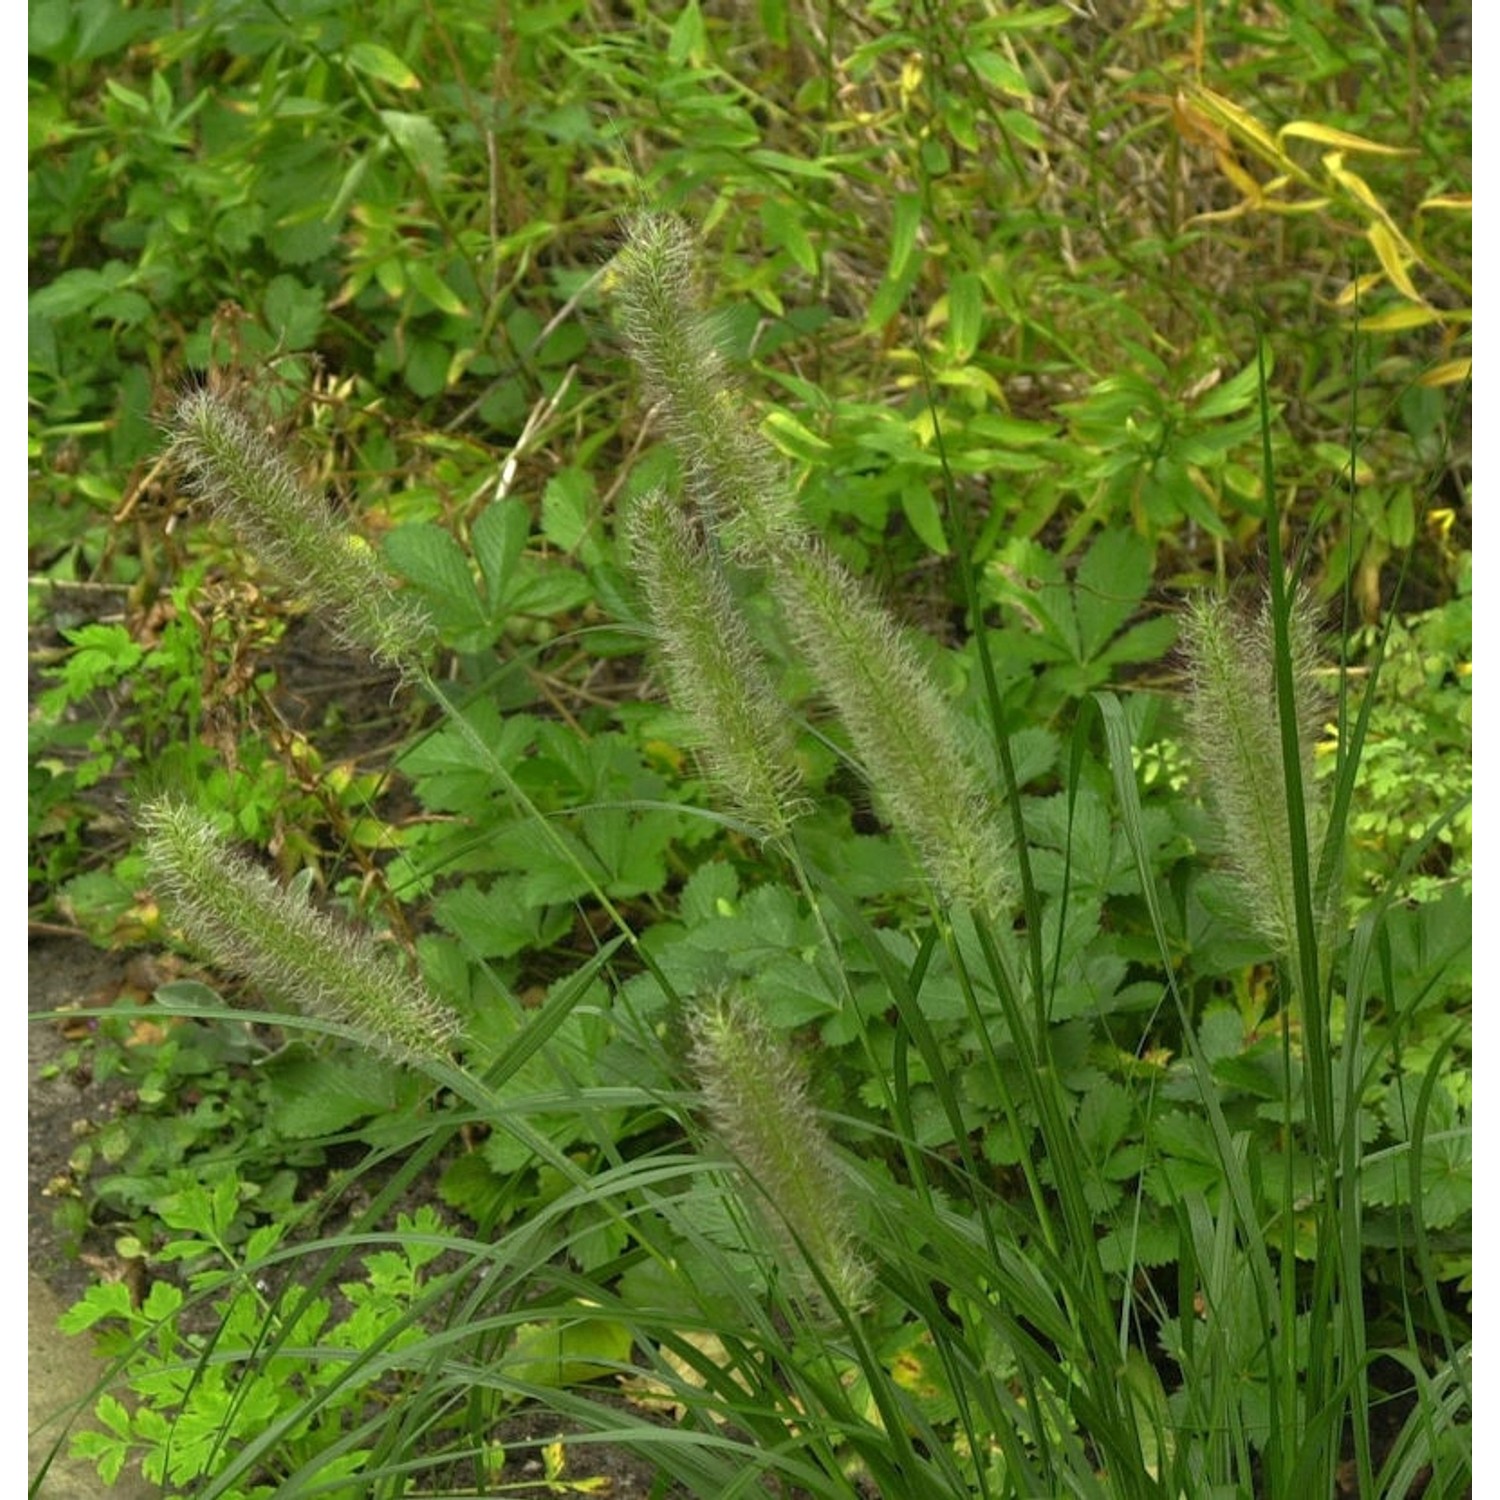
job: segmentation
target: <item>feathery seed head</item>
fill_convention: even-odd
[[[153,875],[186,933],[220,963],[278,998],[358,1031],[370,1044],[397,1061],[445,1060],[461,1029],[458,1015],[378,951],[369,940],[341,926],[274,881],[265,871],[232,851],[207,817],[178,799],[163,796],[143,806],[139,820],[147,835],[146,856]]]
[[[372,554],[336,525],[323,502],[301,482],[281,452],[254,426],[242,409],[211,391],[197,389],[179,401],[171,423],[171,455],[182,468],[191,491],[232,524],[266,562],[278,571],[324,615],[341,640],[412,676],[420,671],[421,658],[436,641],[436,631],[425,610],[410,597],[400,597]]]
[[[1261,933],[1289,960],[1297,949],[1291,826],[1286,798],[1283,751],[1276,687],[1274,630],[1269,599],[1253,620],[1239,619],[1221,597],[1204,597],[1190,604],[1182,634],[1189,667],[1188,722],[1209,793],[1221,817],[1226,857]],[[1314,748],[1327,711],[1327,697],[1317,677],[1317,654],[1310,601],[1302,593],[1293,598],[1290,626],[1293,677],[1309,859],[1316,872],[1326,827],[1326,811],[1314,774]],[[1331,914],[1332,902],[1324,892],[1322,919]]]
[[[1014,902],[1009,861],[1010,840],[951,709],[929,673],[866,586],[847,571],[820,543],[781,548],[780,566],[772,569],[769,582],[823,691],[845,724],[871,785],[897,831],[907,840],[942,897],[968,905],[991,919],[1001,918]]]
[[[690,1019],[691,1060],[714,1131],[750,1179],[754,1210],[804,1300],[818,1312],[827,1312],[826,1299],[808,1261],[817,1266],[843,1308],[857,1310],[867,1299],[871,1272],[856,1252],[855,1214],[833,1152],[821,1127],[794,1056],[772,1032],[747,998],[726,990],[701,1000]]]
[[[805,531],[791,487],[773,452],[748,423],[701,296],[694,237],[683,222],[671,215],[641,214],[627,222],[625,244],[616,258],[616,306],[626,342],[652,400],[661,406],[668,436],[682,458],[689,494],[717,522],[731,551],[751,561],[763,555],[775,538]]]
[[[793,760],[793,736],[786,708],[777,697],[718,562],[694,532],[690,519],[658,488],[638,500],[629,518],[629,553],[658,635],[671,698],[695,728],[695,746],[706,768],[745,819],[768,838],[785,838],[795,819],[809,809],[795,793],[799,775]]]

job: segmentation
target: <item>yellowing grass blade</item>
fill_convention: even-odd
[[[1443,321],[1442,315],[1435,309],[1428,306],[1406,303],[1375,315],[1359,318],[1357,327],[1363,331],[1382,333],[1400,332]]]
[[[1394,157],[1417,155],[1415,149],[1390,146],[1341,130],[1309,121],[1291,121],[1276,132],[1276,139],[1279,145],[1286,137],[1301,138],[1344,150]]]
[[[1400,236],[1383,222],[1370,225],[1366,235],[1385,273],[1397,290],[1413,302],[1426,303],[1411,281],[1407,268],[1415,257]]]
[[[1416,384],[1423,387],[1436,387],[1459,383],[1469,378],[1471,373],[1471,358],[1466,357],[1444,363],[1425,373],[1417,379]]]

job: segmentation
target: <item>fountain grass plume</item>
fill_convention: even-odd
[[[338,527],[323,500],[301,481],[286,458],[237,404],[212,391],[199,388],[180,399],[170,422],[171,456],[185,474],[189,488],[242,535],[255,553],[286,578],[325,619],[344,644],[368,651],[378,661],[399,668],[407,677],[420,675],[423,657],[436,641],[436,627],[416,600],[401,596],[362,540]]]
[[[688,490],[695,503],[714,520],[732,553],[753,562],[774,540],[804,530],[794,495],[780,464],[746,419],[743,401],[730,375],[713,318],[705,309],[697,269],[697,246],[693,234],[679,218],[662,214],[639,214],[626,223],[626,242],[615,258],[615,305],[627,345],[652,400],[660,405],[667,433],[683,464]]]
[[[1269,600],[1252,619],[1239,618],[1224,599],[1207,595],[1190,605],[1182,631],[1190,679],[1186,714],[1208,793],[1221,817],[1224,853],[1258,929],[1289,962],[1296,956],[1297,943],[1291,826],[1287,804],[1276,689],[1274,633]],[[1305,834],[1311,868],[1317,871],[1328,814],[1314,774],[1314,750],[1329,709],[1328,696],[1318,679],[1318,655],[1310,601],[1300,592],[1293,599],[1290,620],[1291,662],[1307,823]],[[1331,915],[1332,895],[1326,892],[1318,900],[1320,921]]]
[[[813,1106],[796,1057],[771,1030],[752,1002],[731,989],[700,999],[690,1016],[691,1061],[714,1133],[745,1173],[748,1205],[763,1227],[802,1300],[819,1315],[829,1312],[829,1299],[812,1267],[826,1282],[836,1303],[849,1312],[859,1309],[868,1297],[872,1272],[857,1252],[855,1213],[847,1186]]]
[[[782,548],[770,571],[770,585],[822,690],[842,720],[882,810],[910,846],[942,898],[964,904],[991,920],[999,920],[1014,903],[1009,837],[950,706],[931,675],[881,604],[821,543],[808,541]]]
[[[398,1062],[446,1061],[462,1027],[457,1015],[364,936],[346,928],[273,880],[267,872],[232,850],[207,816],[174,797],[158,797],[143,806],[138,819],[146,835],[145,855],[157,887],[185,932],[220,964],[274,996],[316,1016],[350,1027],[367,1043]]]
[[[776,693],[716,558],[695,531],[692,519],[660,489],[654,489],[635,503],[628,521],[630,560],[641,584],[657,635],[672,702],[690,719],[696,750],[707,771],[735,809],[763,838],[786,839],[794,820],[811,808],[797,793],[799,774],[793,759],[793,735],[789,714]]]
[[[738,560],[763,570],[824,695],[839,713],[882,808],[917,856],[940,895],[998,920],[1014,902],[1008,838],[988,787],[942,692],[872,593],[826,550],[800,518],[791,485],[774,453],[746,419],[701,301],[693,235],[678,218],[646,213],[631,220],[616,265],[618,318],[648,387],[664,409],[667,432],[683,463],[689,495]]]

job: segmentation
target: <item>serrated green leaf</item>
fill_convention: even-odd
[[[1138,663],[1158,660],[1171,650],[1177,639],[1179,622],[1171,615],[1160,615],[1132,626],[1114,640],[1097,659],[1100,664],[1111,666],[1128,663]]]
[[[275,277],[267,288],[262,305],[268,327],[284,349],[293,350],[309,347],[315,342],[322,327],[325,302],[320,288],[308,286],[295,277],[285,273]]]
[[[481,600],[466,557],[454,538],[439,526],[423,522],[398,527],[385,538],[385,552],[393,567],[414,586],[430,609],[435,623],[448,636],[487,632],[491,616]]]
[[[586,470],[568,467],[549,479],[543,495],[541,517],[541,534],[554,546],[567,553],[578,551],[586,564],[598,561],[598,547],[586,548],[582,546],[592,527],[597,496],[592,476]]]
[[[438,125],[428,115],[392,110],[380,110],[380,118],[394,140],[432,186],[440,185],[448,162],[446,142]]]
[[[728,914],[732,910],[739,891],[739,878],[733,867],[724,861],[714,860],[698,868],[683,886],[679,899],[679,908],[684,924],[695,926]]]
[[[424,399],[438,395],[445,389],[452,362],[453,351],[450,345],[436,338],[414,337],[408,341],[406,357],[402,367],[403,378],[414,395]]]
[[[516,581],[515,576],[529,536],[531,520],[529,509],[522,500],[510,497],[493,502],[474,523],[471,536],[474,553],[484,577],[490,618],[499,619],[508,611],[510,595]]]
[[[266,1064],[271,1100],[271,1118],[279,1132],[290,1139],[307,1139],[331,1135],[372,1116],[393,1113],[409,1102],[419,1084],[408,1072],[365,1051],[342,1052],[337,1059],[312,1054],[299,1047],[283,1052]]]
[[[527,902],[521,876],[497,878],[487,892],[471,881],[443,893],[434,905],[433,914],[439,924],[461,941],[465,952],[473,959],[506,959],[528,948],[542,948],[557,924],[546,921],[547,911]]]
[[[1079,631],[1080,661],[1091,661],[1099,656],[1112,637],[1136,610],[1150,586],[1152,561],[1151,545],[1133,531],[1114,528],[1099,533],[1077,572],[1075,602]]]

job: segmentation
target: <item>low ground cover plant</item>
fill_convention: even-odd
[[[834,55],[861,107],[800,157],[761,143],[773,61],[734,87],[696,4],[657,17],[662,55],[603,30],[584,50],[519,11],[514,52],[540,78],[664,89],[662,166],[644,193],[676,202],[716,183],[706,232],[670,210],[626,206],[619,174],[589,231],[611,239],[588,270],[559,249],[540,208],[605,136],[566,86],[501,129],[458,86],[431,104],[415,95],[428,39],[459,73],[488,33],[399,8],[384,42],[366,41],[341,8],[249,9],[223,30],[171,32],[154,11],[122,43],[260,71],[258,107],[217,120],[225,161],[255,164],[240,176],[249,239],[287,266],[242,336],[204,313],[194,358],[206,376],[178,389],[159,469],[195,504],[169,547],[232,560],[250,583],[225,604],[189,569],[148,637],[112,624],[70,626],[37,727],[34,870],[101,937],[185,940],[224,976],[165,985],[139,1015],[110,1015],[96,1058],[141,1083],[131,1114],[86,1147],[121,1253],[145,1265],[134,1298],[123,1284],[96,1286],[68,1316],[94,1333],[118,1386],[76,1443],[106,1481],[128,1465],[193,1496],[591,1493],[593,1444],[628,1447],[688,1494],[1462,1495],[1469,1485],[1466,638],[1463,565],[1415,464],[1391,485],[1369,482],[1369,452],[1432,440],[1458,377],[1464,319],[1444,185],[1424,181],[1421,209],[1391,207],[1351,166],[1381,124],[1371,113],[1277,133],[1221,90],[1184,89],[1171,116],[1236,193],[1230,221],[1313,214],[1354,225],[1375,265],[1350,297],[1375,337],[1441,342],[1441,360],[1398,344],[1366,389],[1401,391],[1371,442],[1315,458],[1283,408],[1332,413],[1359,386],[1324,350],[1265,334],[1167,359],[1127,300],[1042,297],[1025,234],[955,212],[991,172],[976,146],[995,139],[1034,164],[1064,17],[986,12],[962,38],[942,13],[903,17],[845,52],[830,17],[807,99],[831,107]],[[289,593],[305,639],[374,674],[392,746],[377,774],[323,741],[347,738],[344,720],[289,725],[275,704]],[[109,318],[149,339],[132,315],[154,256],[41,295],[40,324]],[[431,412],[404,435],[284,352],[341,343],[347,369],[402,382]],[[150,154],[222,107],[179,73],[114,103]],[[884,203],[850,354],[835,228],[850,198]],[[91,780],[137,763],[128,850],[80,872],[87,858]],[[105,356],[43,337],[54,434],[87,410]],[[463,216],[453,163],[488,141],[491,204],[507,194],[530,229],[488,239]],[[41,37],[59,97],[110,33],[99,14],[63,7]],[[1381,614],[1383,569],[1417,539],[1438,599],[1404,623]],[[583,348],[618,338],[642,399],[628,421]],[[525,1478],[509,1419],[551,1412],[559,1444],[539,1454],[544,1477]],[[365,480],[371,536],[356,534],[322,494],[335,471]],[[283,156],[334,185],[314,215],[269,168]],[[336,291],[318,260],[343,224],[358,255]],[[1419,804],[1396,770],[1403,745],[1431,739]],[[811,20],[763,6],[768,59]],[[208,277],[221,226],[172,252]],[[917,165],[871,200],[871,171],[891,152]],[[55,565],[99,545],[63,515]],[[1259,553],[1262,583],[1231,591],[1226,560]],[[57,147],[46,192],[59,195],[84,158]],[[776,376],[761,403],[734,371],[749,357]],[[1121,254],[1171,306],[1141,242]],[[341,161],[347,115],[375,148]],[[524,169],[496,153],[506,129],[526,145]],[[1310,497],[1342,467],[1339,504]]]

